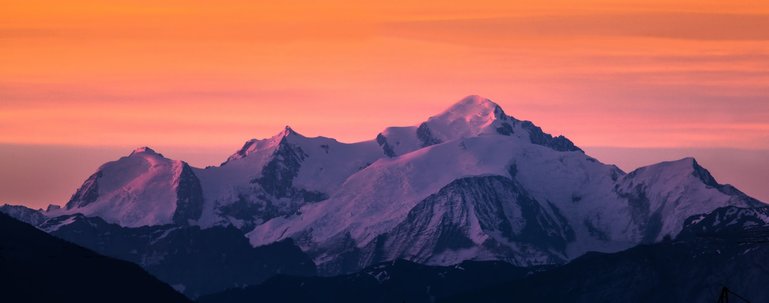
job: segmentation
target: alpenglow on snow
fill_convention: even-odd
[[[647,166],[628,173],[590,157],[564,136],[552,136],[530,121],[516,119],[491,100],[471,95],[418,125],[387,128],[367,142],[345,143],[326,137],[306,138],[289,127],[269,139],[252,139],[220,165],[203,169],[191,167],[183,161],[171,160],[148,148],[139,148],[127,156],[101,166],[77,191],[65,207],[43,213],[47,216],[79,213],[128,227],[171,224],[207,227],[229,225],[239,228],[255,247],[290,238],[312,257],[324,274],[351,272],[379,262],[401,258],[429,265],[450,265],[466,260],[503,260],[520,266],[563,263],[588,251],[613,251],[678,235],[687,218],[726,206],[751,207],[764,205],[731,186],[719,184],[696,160],[689,158]]]

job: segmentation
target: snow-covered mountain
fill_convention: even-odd
[[[200,182],[189,165],[182,161],[168,159],[148,147],[143,147],[135,150],[128,156],[101,166],[96,173],[90,176],[71,198],[64,208],[48,212],[54,215],[79,213],[89,216],[98,216],[109,222],[128,227],[169,224],[171,223],[184,224],[192,223],[200,218],[203,202]]]
[[[710,212],[722,206],[756,207],[766,206],[761,202],[746,195],[730,185],[719,184],[709,172],[701,166],[692,158],[686,158],[676,161],[664,162],[638,169],[622,177],[616,189],[617,194],[626,200],[637,224],[646,224],[641,236],[642,242],[651,242],[661,240],[666,236],[675,237],[682,229],[686,220],[691,216]]]
[[[196,169],[181,161],[170,160],[147,148],[135,150],[130,156],[105,164],[81,186],[64,209],[48,211],[48,215],[80,213],[124,226],[187,224],[203,226],[232,225],[240,229],[256,247],[291,238],[311,256],[324,273],[349,272],[383,261],[401,258],[432,265],[447,265],[469,260],[503,260],[519,265],[563,263],[588,251],[613,251],[678,235],[686,219],[725,206],[752,207],[764,205],[728,185],[721,185],[692,158],[646,166],[628,174],[591,157],[563,136],[551,136],[533,123],[508,116],[494,101],[471,95],[416,126],[386,128],[372,140],[349,144],[323,137],[307,138],[288,128],[268,139],[250,140],[220,166]]]
[[[500,106],[489,100],[479,96],[468,96],[438,115],[432,117],[417,126],[399,127],[389,127],[379,134],[376,139],[388,156],[393,157],[405,154],[429,146],[463,138],[485,135],[506,135],[520,138],[526,136],[530,143],[546,146],[563,151],[582,151],[564,136],[553,137],[546,133],[529,121],[520,121],[506,115]],[[520,129],[516,135],[515,128]]]
[[[305,206],[296,214],[277,218],[258,226],[248,234],[255,246],[289,237],[294,238],[316,258],[316,262],[329,272],[344,271],[386,260],[401,258],[437,265],[457,263],[469,259],[503,259],[519,265],[531,265],[563,262],[591,250],[612,251],[676,235],[687,217],[727,205],[755,206],[761,204],[730,187],[717,184],[709,173],[691,158],[649,166],[626,174],[614,166],[604,164],[586,155],[565,137],[552,137],[530,122],[508,116],[490,100],[472,96],[465,99],[416,127],[388,129],[378,136],[380,145],[391,158],[382,159],[349,177],[343,185],[324,202]]]
[[[380,147],[373,140],[350,144],[342,143],[330,138],[321,137],[311,138],[304,137],[287,126],[282,132],[268,139],[247,141],[243,148],[228,158],[221,166],[195,170],[195,174],[200,178],[205,199],[205,204],[200,222],[201,226],[211,226],[221,224],[232,224],[244,230],[251,230],[256,225],[275,217],[293,214],[303,205],[313,203],[327,199],[349,176],[385,156]]]

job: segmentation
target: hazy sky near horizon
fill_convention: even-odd
[[[308,136],[324,135],[348,142],[370,139],[387,126],[417,124],[468,94],[478,94],[495,100],[511,116],[534,121],[549,133],[564,134],[581,146],[613,147],[605,157],[641,157],[628,150],[713,150],[734,149],[760,153],[769,149],[769,16],[769,2],[762,0],[726,1],[683,0],[579,1],[360,1],[130,0],[102,1],[0,0],[0,152],[4,157],[0,178],[8,181],[35,169],[19,164],[20,150],[89,151],[148,145],[195,157],[194,151],[211,156],[231,153],[247,139],[269,137],[288,125]],[[87,175],[74,177],[62,172],[68,166],[89,167],[99,153],[75,153],[66,158],[66,166],[49,168],[62,176],[50,180],[62,186],[81,182]],[[20,185],[0,188],[0,201],[16,200],[43,201],[35,187]],[[740,153],[723,153],[710,163],[754,179],[767,176],[749,168],[743,173],[730,165]],[[54,164],[58,153],[45,154]],[[112,151],[109,159],[122,154]]]

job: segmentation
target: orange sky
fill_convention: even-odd
[[[628,170],[645,164],[693,155],[713,171],[719,181],[732,183],[763,200],[769,200],[769,76],[769,3],[765,0],[715,1],[696,0],[582,1],[564,0],[530,1],[250,1],[152,0],[68,1],[0,0],[0,202],[23,203],[34,207],[63,202],[102,163],[128,154],[133,147],[149,145],[172,157],[198,166],[219,164],[247,139],[272,136],[288,124],[305,135],[324,135],[347,141],[373,139],[385,126],[417,124],[466,95],[479,94],[494,99],[512,116],[533,121],[550,133],[566,135],[592,155]]]
[[[234,150],[248,138],[271,136],[287,124],[305,135],[325,135],[348,141],[371,139],[386,126],[416,124],[467,94],[479,94],[496,100],[510,115],[534,121],[549,132],[566,135],[582,146],[657,147],[736,147],[769,150],[769,1],[538,1],[409,1],[154,1],[68,1],[0,0],[0,144],[58,144],[82,146],[172,146]]]

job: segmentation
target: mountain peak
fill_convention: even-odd
[[[264,139],[251,139],[246,141],[242,148],[232,155],[224,162],[220,165],[224,165],[234,160],[244,158],[257,151],[276,148],[280,145],[285,143],[288,138],[306,138],[287,125],[280,132],[271,137]]]
[[[479,119],[480,118],[486,120],[500,119],[505,116],[503,111],[500,106],[491,100],[478,95],[469,95],[454,104],[446,110],[434,118],[445,117],[451,120],[454,120],[462,118],[467,121]]]
[[[293,135],[301,136],[301,134],[300,134],[293,129],[288,125],[286,125],[282,131],[277,135],[275,136],[281,138]]]
[[[689,173],[693,171],[693,169],[699,166],[694,158],[690,157],[686,157],[681,159],[661,162],[638,168],[630,174],[638,174],[643,171],[656,172],[664,171],[680,173]]]
[[[666,161],[656,164],[660,166],[665,166],[673,168],[677,171],[690,172],[697,169],[702,168],[698,163],[695,158],[691,157],[686,157],[676,160]]]
[[[162,154],[157,153],[157,152],[149,147],[145,146],[141,147],[140,147],[133,150],[130,155],[146,154],[149,155],[161,156],[162,158]]]
[[[721,186],[708,170],[703,167],[692,157],[686,157],[678,160],[666,161],[639,168],[629,174],[631,177],[642,174],[647,175],[647,178],[652,178],[656,179],[663,175],[683,177],[689,175],[693,176],[709,186],[717,188]]]
[[[686,163],[690,163],[693,170],[692,174],[701,180],[706,184],[710,186],[718,188],[721,187],[721,184],[717,182],[717,181],[712,175],[709,171],[702,166],[692,157],[688,157],[678,161],[685,161]]]
[[[508,120],[509,117],[505,115],[500,106],[489,99],[474,95],[470,95],[460,100],[438,115],[430,117],[427,121],[419,125],[416,131],[416,135],[422,143],[421,146],[427,146],[459,138],[476,136],[482,133],[493,133],[497,132],[496,128],[501,121]]]

